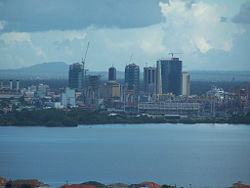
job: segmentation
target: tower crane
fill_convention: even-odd
[[[184,54],[182,53],[175,53],[171,52],[167,54],[172,56],[173,59],[173,55],[176,54]]]
[[[82,58],[82,62],[84,74],[84,86],[86,90],[87,80],[87,71],[89,70],[85,69],[85,62],[87,54],[89,47],[90,42],[88,41],[87,47],[85,53],[84,58]]]
[[[85,62],[87,54],[89,47],[90,42],[88,42],[87,47],[86,49],[84,58],[82,58],[83,69],[83,71],[85,67],[83,66],[85,66]]]
[[[129,60],[129,65],[132,61],[133,55],[133,53],[132,53]]]

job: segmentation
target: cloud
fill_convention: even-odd
[[[31,41],[29,33],[25,32],[11,32],[9,33],[4,33],[0,35],[0,40],[4,41],[6,45],[10,45],[12,44],[26,42],[31,43]]]
[[[188,9],[192,8],[193,4],[195,4],[196,0],[183,0],[181,1],[185,2],[185,7]]]
[[[165,27],[166,31],[166,45],[171,46],[173,50],[177,51],[181,51],[188,54],[197,52],[197,50],[202,53],[206,53],[210,50],[215,49],[219,50],[230,51],[232,47],[232,42],[236,36],[242,34],[242,28],[238,27],[231,23],[226,24],[221,22],[222,14],[223,7],[215,4],[209,4],[202,2],[196,2],[192,1],[192,8],[187,9],[186,5],[187,1],[177,0],[170,0],[169,4],[160,2],[159,4],[162,13],[166,19],[166,23]]]
[[[72,56],[73,55],[72,46],[70,40],[64,40],[62,41],[54,41],[53,44],[55,45],[57,50],[67,54],[68,56]]]
[[[227,22],[228,18],[227,17],[223,17],[223,15],[220,20],[222,22]]]
[[[209,41],[207,41],[203,38],[197,38],[195,42],[200,51],[200,52],[205,53],[209,51],[211,48],[212,50],[212,46],[207,42]]]
[[[0,21],[0,31],[4,29],[4,28],[7,24],[7,21],[1,20]]]
[[[160,23],[163,19],[158,4],[159,0],[128,0],[124,1],[110,0],[74,0],[70,1],[66,0],[42,0],[44,1],[36,0],[13,0],[9,1],[4,1],[0,7],[0,17],[8,22],[8,24],[4,31],[35,32],[53,30],[75,30],[87,28],[91,25],[98,27],[110,27],[127,28],[144,27]]]
[[[16,64],[25,65],[26,62],[25,59],[29,59],[28,55],[29,56],[34,58],[34,56],[39,56],[43,58],[47,57],[46,56],[42,49],[38,46],[33,44],[32,40],[31,39],[30,33],[24,32],[11,32],[7,33],[4,33],[0,34],[0,41],[2,45],[0,49],[1,59],[5,65],[6,67],[6,63],[12,65]]]
[[[76,39],[77,40],[84,40],[86,36],[86,32],[76,31],[69,31],[71,32],[67,32],[67,35],[66,33],[65,38],[71,41]]]
[[[160,15],[161,21],[150,25],[136,24],[141,19],[134,17],[133,27],[128,27],[122,21],[120,26],[115,26],[116,22],[109,22],[110,17],[102,25],[94,24],[89,25],[92,20],[80,16],[76,21],[80,23],[77,27],[72,23],[67,21],[71,15],[69,15],[70,10],[65,12],[65,30],[57,29],[62,27],[53,22],[47,24],[43,22],[43,18],[36,20],[37,16],[33,16],[39,28],[42,23],[42,28],[28,29],[31,32],[7,32],[6,28],[9,24],[4,27],[0,34],[0,68],[9,68],[25,66],[52,61],[62,61],[69,64],[80,61],[84,55],[88,41],[90,41],[90,47],[87,54],[86,65],[88,69],[97,71],[106,70],[113,64],[119,70],[123,70],[133,52],[133,62],[137,64],[142,68],[147,61],[151,65],[155,65],[155,61],[159,58],[165,57],[169,57],[168,52],[181,52],[185,54],[178,55],[183,61],[184,67],[188,69],[225,69],[247,69],[249,66],[247,49],[249,49],[249,32],[246,25],[235,24],[229,21],[224,22],[225,18],[229,19],[236,13],[234,8],[234,12],[222,3],[211,3],[207,1],[198,1],[172,0],[159,2],[157,10]],[[115,12],[123,9],[129,12],[125,14],[121,11],[120,15],[124,21],[130,12],[132,16],[134,11],[129,8],[134,5],[134,9],[138,8],[138,3],[129,5],[125,5],[124,2],[117,1],[116,5],[106,5],[111,7],[123,5],[126,6],[113,11]],[[49,5],[45,8],[38,8],[34,14],[51,14],[51,10],[58,11],[60,16],[64,16],[51,5],[54,1],[45,2]],[[106,9],[104,5],[104,14],[99,8],[90,14],[103,14],[104,20]],[[138,10],[138,13],[146,11],[150,16],[152,8],[148,7],[144,10]],[[99,1],[101,7],[103,3],[114,2],[111,0]],[[3,1],[3,7],[10,2],[19,3],[14,1]],[[87,26],[82,29],[71,29],[74,28],[83,28],[82,21]],[[26,4],[40,1],[31,1],[25,0]],[[157,0],[149,2],[145,0],[145,4],[158,1]],[[149,23],[145,15],[144,23]],[[156,14],[153,5],[152,14]],[[118,13],[110,13],[111,17]],[[127,21],[131,21],[132,17],[128,17]],[[149,5],[142,5],[141,9]],[[34,25],[34,22],[26,20]],[[69,4],[68,9],[73,6]],[[236,67],[235,62],[240,65]],[[118,22],[119,18],[114,18]],[[53,23],[53,27],[48,26]],[[47,25],[50,29],[46,30]],[[239,57],[242,59],[238,62]],[[79,15],[78,11],[74,11]],[[240,53],[244,50],[244,54]],[[237,41],[241,38],[240,42]]]
[[[250,1],[247,1],[247,2],[241,5],[240,12],[232,18],[232,21],[237,24],[250,24]]]

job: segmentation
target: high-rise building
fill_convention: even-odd
[[[151,94],[155,93],[156,85],[156,68],[154,67],[144,67],[144,92],[147,94]]]
[[[190,74],[189,76],[188,72],[182,72],[182,95],[189,96],[190,94]]]
[[[140,78],[139,74],[140,76],[140,71],[139,66],[133,63],[134,64],[130,64],[126,66],[125,71],[125,85],[127,88],[125,89],[132,91],[139,92],[139,84]]]
[[[16,80],[16,90],[19,91],[20,87],[20,81],[18,80]]]
[[[87,99],[86,103],[91,104],[96,104],[97,100],[98,100],[99,88],[100,80],[100,76],[98,75],[89,75],[87,78],[86,85],[87,83],[87,86],[86,101]]]
[[[163,94],[172,93],[176,95],[181,95],[182,87],[182,61],[179,60],[179,58],[171,58],[171,60],[163,59],[158,60],[157,63],[157,82],[156,86],[157,86],[156,90],[158,94]]]
[[[61,102],[62,106],[67,107],[75,107],[76,104],[75,91],[74,89],[71,89],[67,87],[66,89],[65,87],[65,91],[61,94]]]
[[[13,91],[13,80],[11,80],[9,81],[10,85],[9,87],[11,91],[12,89]]]
[[[112,67],[109,68],[109,75],[108,80],[111,81],[115,81],[116,79],[116,68],[112,66]]]
[[[82,90],[84,87],[84,72],[82,64],[78,63],[73,63],[75,64],[70,65],[69,70],[69,86],[71,89]]]

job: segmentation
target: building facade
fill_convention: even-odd
[[[157,89],[156,87],[157,93],[158,94],[163,94],[172,93],[175,95],[181,95],[182,91],[182,61],[179,60],[179,58],[172,58],[171,60],[163,59],[158,60],[157,63],[157,69],[156,73],[158,74],[156,76],[157,80],[156,78],[157,85],[156,83]]]
[[[84,70],[82,64],[78,63],[75,63],[69,66],[69,77],[68,79],[69,83],[69,87],[72,89],[77,89],[75,90],[79,91],[84,89]]]
[[[135,91],[137,93],[139,92],[140,88],[139,84],[140,80],[140,71],[139,66],[133,63],[134,64],[130,64],[126,66],[125,71],[125,85],[127,90],[131,91]]]
[[[188,72],[183,72],[182,75],[182,95],[187,96],[191,95],[190,94],[190,76]]]
[[[71,89],[67,87],[66,89],[65,87],[65,91],[61,94],[61,105],[64,107],[75,107],[76,104],[75,91],[74,89]]]
[[[154,94],[156,91],[156,68],[154,67],[144,67],[144,92],[147,94]]]
[[[109,70],[108,80],[111,81],[116,81],[116,68],[114,67],[110,67]]]
[[[143,113],[156,114],[172,114],[187,115],[191,115],[195,116],[199,114],[200,109],[200,105],[199,103],[195,103],[171,102],[149,102],[145,103],[140,103],[138,106],[139,112]]]

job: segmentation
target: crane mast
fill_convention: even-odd
[[[87,47],[85,53],[84,58],[82,58],[83,69],[84,71],[85,66],[85,62],[87,54],[89,47],[89,43],[91,42],[88,42]]]

